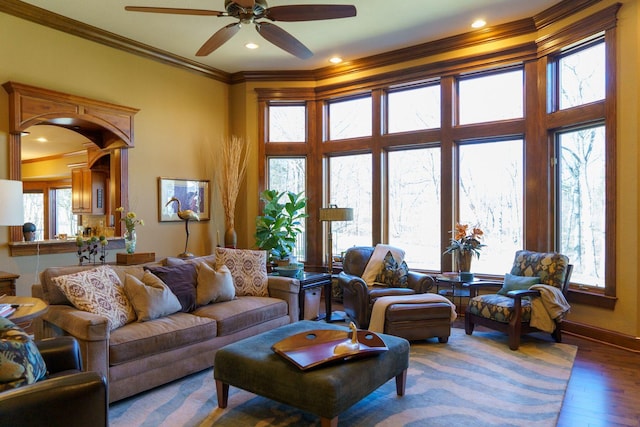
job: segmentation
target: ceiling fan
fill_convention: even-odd
[[[269,42],[299,58],[304,59],[310,58],[313,54],[306,46],[286,31],[272,23],[258,20],[265,19],[272,21],[295,22],[343,18],[356,16],[356,8],[352,5],[295,5],[268,7],[266,0],[225,0],[225,12],[199,9],[128,6],[124,9],[128,11],[173,14],[230,17],[237,18],[238,22],[227,25],[212,35],[197,51],[196,56],[207,56],[222,45],[238,32],[242,24],[254,24],[258,33]]]

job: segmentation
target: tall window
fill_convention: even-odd
[[[523,140],[515,140],[494,141],[470,144],[464,144],[459,147],[459,222],[481,228],[485,233],[483,241],[487,246],[482,249],[480,258],[472,262],[474,271],[503,275],[509,266],[508,260],[512,259],[515,251],[523,248]]]
[[[559,153],[560,201],[559,205],[560,225],[560,251],[568,256],[574,266],[572,280],[578,283],[604,287],[604,268],[606,193],[605,181],[606,160],[604,126],[598,126],[585,129],[559,133],[557,143]]]
[[[372,237],[372,154],[361,154],[336,157],[329,158],[330,203],[342,208],[353,208],[354,214],[353,221],[332,223],[333,241],[333,254],[339,254],[354,245],[371,245]]]
[[[292,192],[296,193],[304,192],[306,188],[306,158],[302,157],[270,157],[268,160],[268,179],[267,186],[269,189],[276,190],[280,192]],[[296,249],[295,254],[301,262],[306,260],[306,252],[305,248],[306,234],[306,224],[302,224],[303,232],[297,235]]]
[[[72,209],[72,188],[57,188],[52,190],[51,199],[54,203],[55,207],[55,219],[54,224],[55,230],[53,230],[55,235],[66,234],[72,236],[76,233],[77,227],[77,215],[73,214]]]
[[[440,269],[440,234],[441,224],[439,207],[441,202],[440,191],[441,184],[440,157],[440,147],[395,151],[388,153],[389,175],[388,195],[389,201],[389,244],[405,249],[406,262],[414,268],[436,270]]]

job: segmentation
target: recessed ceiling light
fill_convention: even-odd
[[[486,25],[486,21],[481,19],[477,19],[479,20],[476,20],[471,24],[472,28],[481,28],[485,26]]]
[[[256,49],[260,46],[258,44],[250,42],[245,45],[246,48],[251,49]]]
[[[36,140],[36,141],[44,143],[44,142],[48,142],[48,140],[46,138],[42,137],[38,137]]]
[[[329,59],[329,63],[330,62],[334,64],[338,64],[342,62],[344,60],[341,58],[336,56]]]

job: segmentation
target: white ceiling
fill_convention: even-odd
[[[224,11],[224,0],[24,0],[24,2],[188,59],[225,72],[284,70],[313,70],[329,66],[328,57],[338,55],[349,61],[472,31],[470,23],[477,18],[486,19],[488,27],[531,17],[556,4],[559,0],[268,0],[268,6],[303,4],[354,4],[357,9],[357,17],[322,21],[300,22],[277,22],[276,24],[290,33],[315,53],[311,59],[301,60],[270,44],[257,33],[251,24],[245,26],[229,41],[207,57],[196,57],[195,53],[213,33],[236,20],[228,17],[173,15],[124,11],[125,6],[144,6],[206,9]],[[259,49],[251,51],[243,46],[250,41],[260,44]]]

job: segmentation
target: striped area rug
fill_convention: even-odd
[[[395,389],[395,381],[391,380],[338,417],[341,426],[555,426],[557,421],[577,350],[575,346],[555,343],[533,337],[524,337],[520,349],[514,352],[508,349],[506,336],[497,333],[477,332],[467,337],[462,329],[453,329],[448,344],[426,341],[412,344],[405,397],[397,397]],[[320,422],[316,416],[233,387],[230,388],[229,405],[225,410],[218,409],[212,370],[206,370],[170,384],[116,403],[110,406],[110,423],[111,427],[154,426],[319,426]]]

